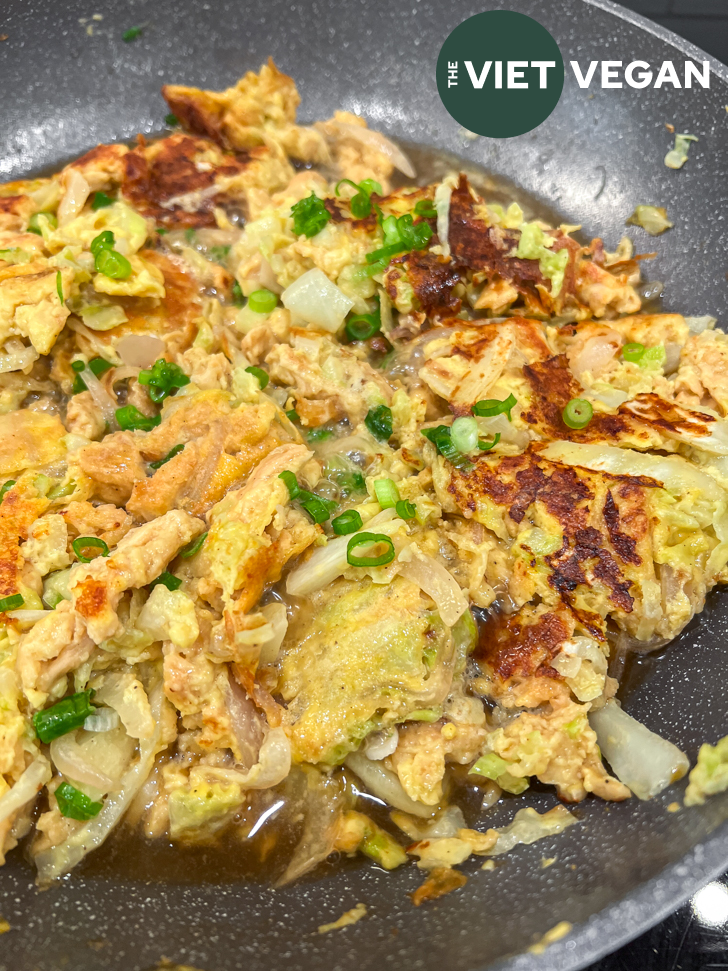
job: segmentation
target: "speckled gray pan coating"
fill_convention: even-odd
[[[375,126],[403,140],[442,148],[483,166],[612,246],[624,232],[624,220],[639,202],[666,206],[676,228],[659,238],[649,276],[665,281],[664,307],[691,314],[713,313],[728,323],[726,200],[728,193],[728,71],[714,61],[711,90],[581,91],[569,71],[559,107],[539,129],[516,139],[464,142],[438,99],[433,68],[442,40],[464,17],[500,3],[432,0],[214,2],[77,0],[4,0],[1,32],[10,36],[0,47],[0,174],[7,179],[54,166],[96,144],[160,130],[166,109],[157,91],[164,81],[224,88],[271,53],[280,67],[294,76],[303,97],[302,119],[324,118],[340,107],[360,112]],[[416,911],[406,895],[421,879],[412,867],[388,875],[370,866],[346,866],[313,881],[279,891],[243,884],[221,886],[123,883],[74,878],[54,890],[37,895],[28,869],[16,860],[0,871],[0,913],[14,928],[0,939],[0,971],[145,971],[164,956],[208,971],[340,969],[344,971],[464,971],[487,966],[514,969],[577,969],[629,940],[666,915],[707,879],[728,866],[728,793],[700,809],[671,814],[665,809],[679,794],[673,789],[652,802],[611,805],[591,799],[577,807],[580,824],[561,837],[516,850],[495,873],[478,872],[476,863],[466,889]],[[684,748],[694,761],[699,743],[726,734],[728,598],[718,596],[628,696],[628,710]],[[606,2],[510,0],[505,5],[536,17],[554,34],[567,63],[571,58],[663,61],[706,56],[663,29]],[[681,172],[668,170],[661,162],[671,142],[664,123],[701,137]],[[543,956],[514,955],[563,918],[575,929]],[[321,937],[314,930],[362,900],[370,915],[353,927]],[[122,43],[122,30],[147,21],[149,26],[136,43]],[[97,12],[105,17],[90,38],[77,20]],[[654,244],[638,229],[633,234],[642,252]],[[533,803],[542,809],[554,804],[553,795],[538,795]],[[541,857],[556,855],[556,864],[542,870]]]

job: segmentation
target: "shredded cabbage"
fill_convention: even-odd
[[[707,796],[713,795],[728,789],[728,735],[717,741],[715,746],[705,743],[700,748],[696,765],[690,773],[688,786],[685,793],[685,805],[690,806],[703,804]]]

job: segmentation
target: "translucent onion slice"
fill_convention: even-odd
[[[52,772],[50,764],[42,755],[28,766],[17,781],[0,799],[0,824],[36,797],[38,793],[51,778]]]
[[[439,806],[427,806],[412,799],[405,791],[397,775],[383,766],[380,762],[370,760],[367,756],[360,752],[354,752],[347,757],[346,764],[359,778],[364,784],[369,792],[383,801],[388,805],[411,815],[424,818],[431,818],[440,810]]]
[[[623,784],[629,787],[639,799],[648,800],[685,775],[689,767],[689,761],[686,755],[673,744],[654,733],[620,708],[616,702],[610,700],[600,709],[589,714],[589,723],[596,733],[600,748],[615,774]]]

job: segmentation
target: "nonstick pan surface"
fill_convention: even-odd
[[[0,174],[4,181],[58,165],[98,143],[161,131],[166,110],[158,89],[165,82],[223,88],[270,56],[299,83],[303,120],[329,117],[337,107],[356,111],[394,138],[459,154],[467,163],[484,168],[614,248],[636,203],[666,206],[676,227],[656,241],[633,229],[638,251],[658,250],[647,275],[664,283],[663,308],[693,315],[712,314],[728,323],[726,200],[728,193],[728,71],[711,59],[711,89],[580,90],[567,64],[571,59],[663,62],[708,56],[660,27],[603,0],[509,0],[507,7],[534,16],[555,36],[568,69],[562,99],[550,118],[535,131],[514,139],[464,141],[437,96],[434,67],[443,39],[465,18],[499,2],[416,0],[218,2],[77,0],[4,0],[0,32],[9,36],[0,46]],[[639,934],[682,903],[698,886],[728,866],[728,792],[691,811],[666,812],[681,791],[674,787],[647,804],[634,799],[616,806],[589,799],[576,808],[580,823],[560,837],[515,850],[495,872],[480,872],[475,863],[465,889],[416,910],[407,896],[422,878],[412,867],[389,874],[370,866],[343,866],[279,891],[244,882],[216,884],[213,864],[202,882],[143,881],[75,874],[53,890],[38,894],[19,853],[0,872],[0,912],[13,929],[0,938],[0,971],[147,971],[163,957],[209,971],[313,970],[460,971],[488,967],[577,969]],[[625,698],[626,710],[682,747],[694,762],[700,743],[726,734],[728,598],[718,595],[670,648],[637,671]],[[672,141],[665,124],[699,136],[682,171],[668,170],[662,160]],[[347,930],[320,936],[315,929],[362,901],[369,916]],[[574,928],[543,955],[520,953],[562,919]],[[123,30],[147,23],[138,41],[122,43]],[[531,800],[541,811],[555,804],[553,794],[542,793]],[[101,13],[91,37],[78,19]],[[548,869],[540,867],[543,856],[558,858]]]

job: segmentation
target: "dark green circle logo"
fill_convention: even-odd
[[[564,81],[564,65],[558,46],[549,32],[537,21],[523,14],[504,10],[496,10],[473,15],[454,29],[443,44],[438,58],[436,79],[440,96],[448,112],[465,128],[480,135],[499,138],[513,137],[534,129],[550,115],[560,98]]]

